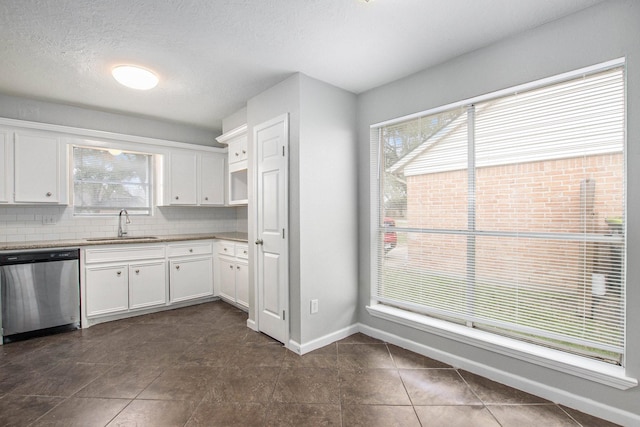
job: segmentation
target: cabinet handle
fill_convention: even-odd
[[[122,272],[120,271],[119,271],[116,273],[118,277],[121,276]]]
[[[222,249],[225,251],[226,253],[228,249],[226,247]]]
[[[247,250],[245,250],[242,252],[246,255],[247,254]]]
[[[235,156],[239,156],[239,153],[237,152],[235,152]]]
[[[210,199],[207,197],[204,198],[206,202],[207,201]]]
[[[175,200],[179,200],[179,196],[175,196]]]
[[[177,264],[175,268],[177,269],[175,270],[178,270],[180,269],[180,266],[178,265]]]
[[[233,269],[233,265],[230,265],[230,269]]]
[[[139,268],[138,270],[137,268],[135,271],[136,274],[139,274],[140,272]]]
[[[242,154],[246,154],[246,150],[242,150]]]
[[[46,197],[51,197],[52,195],[52,193],[51,192],[47,192],[46,195]]]
[[[238,269],[236,270],[240,270],[241,267],[239,266],[235,267]]]
[[[189,252],[192,253],[193,251],[192,247],[191,249],[190,247]]]

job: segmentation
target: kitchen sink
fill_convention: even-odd
[[[102,241],[116,241],[139,240],[151,240],[158,239],[158,237],[154,236],[125,236],[121,237],[108,237],[90,238],[84,239],[87,241],[93,241],[97,242]]]

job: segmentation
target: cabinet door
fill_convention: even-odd
[[[170,181],[169,185],[170,189],[169,204],[174,205],[195,205],[197,202],[197,157],[196,153],[186,152],[175,152],[170,154]]]
[[[229,163],[233,163],[247,160],[247,150],[248,146],[247,139],[247,135],[243,134],[229,141],[228,145],[228,149]]]
[[[170,261],[170,298],[171,302],[175,302],[213,295],[212,260],[212,256],[200,258],[191,258],[175,259]]]
[[[2,169],[0,172],[0,203],[5,203],[9,201],[9,196],[10,192],[8,187],[11,171],[9,161],[9,156],[10,132],[5,132],[0,130],[0,166]]]
[[[235,267],[235,260],[226,258],[220,257],[219,256],[220,279],[220,295],[225,298],[233,302],[237,301],[236,300]]]
[[[201,154],[200,171],[200,196],[199,200],[201,205],[224,205],[225,201],[225,159],[224,155],[210,154]]]
[[[165,261],[156,261],[158,262],[131,264],[129,267],[129,305],[130,309],[134,309],[162,305],[166,304],[166,284]]]
[[[243,261],[237,261],[236,263],[235,286],[236,284],[236,303],[248,309],[249,305],[249,284],[248,267],[248,263]]]
[[[129,306],[128,283],[128,269],[126,265],[117,265],[119,266],[97,267],[87,267],[85,276],[86,288],[86,313],[88,317],[103,315],[127,311]]]
[[[65,203],[61,194],[62,185],[60,177],[64,175],[63,166],[61,162],[59,139],[55,137],[22,133],[16,133],[14,148],[14,179],[15,203]]]

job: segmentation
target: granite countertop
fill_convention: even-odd
[[[22,250],[35,249],[58,248],[67,248],[91,246],[102,245],[125,244],[140,244],[196,240],[210,240],[214,239],[227,240],[242,242],[248,242],[248,234],[241,232],[221,232],[217,233],[187,234],[145,236],[129,236],[122,238],[105,238],[66,240],[33,241],[19,242],[10,242],[0,243],[0,250]]]

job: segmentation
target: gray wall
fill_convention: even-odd
[[[152,119],[83,108],[67,105],[0,94],[0,117],[81,128],[111,132],[202,145],[223,147],[215,142],[215,137],[220,135],[220,131],[195,127],[183,124],[156,120]]]
[[[297,159],[299,155],[300,91],[300,75],[297,74],[251,99],[247,103],[247,114],[249,158],[254,158],[253,149],[253,137],[252,130],[255,126],[285,113],[289,113],[289,212],[299,212],[299,163],[293,159]],[[300,230],[299,219],[298,215],[290,215],[289,222],[289,274],[290,290],[289,299],[290,339],[300,342],[300,284],[299,253]],[[249,209],[248,216],[248,226],[249,242],[255,241],[255,209]],[[251,307],[256,307],[254,289],[250,286],[249,302]],[[254,183],[253,168],[249,168],[248,182]],[[250,265],[250,283],[253,283],[254,273],[254,266]],[[249,200],[255,200],[251,184],[249,190]],[[255,314],[252,310],[250,314],[250,319],[255,320]]]
[[[356,95],[303,75],[301,81],[299,169],[300,225],[300,295],[302,332],[300,344],[307,344],[356,323],[357,283],[357,173],[353,166],[357,163],[356,138]],[[319,312],[310,315],[310,303],[311,299],[319,299]]]
[[[490,371],[501,371],[524,380],[560,390],[570,400],[577,396],[581,402],[595,401],[634,414],[639,414],[640,391],[638,387],[623,391],[463,344],[371,317],[365,309],[370,302],[370,160],[369,125],[476,96],[624,56],[627,60],[628,106],[627,114],[628,208],[628,255],[627,284],[628,336],[626,362],[627,376],[638,378],[640,374],[640,335],[636,332],[640,321],[640,288],[636,285],[640,279],[640,264],[633,261],[640,258],[640,224],[633,220],[640,216],[640,198],[634,197],[640,190],[640,1],[610,1],[460,57],[443,64],[362,94],[358,97],[359,141],[359,243],[360,247],[359,268],[359,319],[363,324],[428,346],[435,350],[471,360]]]
[[[252,151],[252,127],[284,113],[289,113],[290,124],[289,161],[289,260],[290,339],[303,345],[356,323],[357,284],[357,178],[354,166],[356,162],[355,95],[301,74],[297,74],[248,101],[247,118],[250,145]],[[253,210],[249,208],[249,241],[255,240]],[[317,314],[311,315],[309,305],[312,298],[318,298],[320,309]],[[255,302],[255,296],[250,294],[251,305]],[[248,200],[254,200],[251,192]]]
[[[228,132],[238,127],[247,123],[247,109],[248,108],[244,107],[231,115],[223,119],[222,122],[223,133]]]

